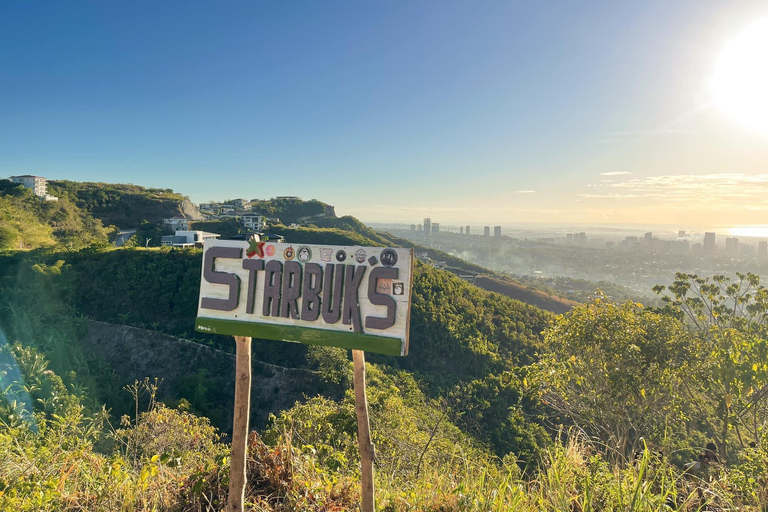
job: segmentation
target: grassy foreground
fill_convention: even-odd
[[[194,416],[182,406],[173,410],[154,400],[156,385],[148,381],[128,387],[138,407],[145,409],[133,418],[125,416],[116,427],[109,423],[106,412],[87,415],[76,396],[66,391],[57,376],[45,368],[45,361],[32,350],[16,349],[28,376],[26,386],[33,394],[46,388],[49,399],[40,412],[12,411],[13,404],[7,406],[0,429],[0,510],[29,511],[87,510],[92,511],[189,511],[222,510],[226,503],[229,464],[228,447],[206,419]],[[459,442],[451,452],[442,447],[440,457],[427,457],[431,463],[415,467],[389,460],[386,455],[377,461],[377,509],[390,512],[411,511],[447,512],[460,511],[687,511],[764,510],[768,499],[768,450],[751,449],[743,463],[728,469],[715,464],[687,474],[667,462],[663,455],[645,449],[632,460],[607,462],[590,443],[573,430],[545,450],[539,467],[524,473],[516,463],[467,453]],[[306,444],[307,420],[288,428],[277,417],[272,428],[261,436],[254,431],[249,438],[247,510],[268,512],[357,510],[359,498],[357,460],[347,458],[342,449]]]

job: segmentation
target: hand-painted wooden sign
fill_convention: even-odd
[[[413,249],[348,246],[334,246],[216,240],[205,240],[201,288],[196,329],[202,332],[261,338],[340,347],[394,355],[407,355],[413,266]]]

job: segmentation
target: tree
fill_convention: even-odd
[[[692,366],[691,380],[684,387],[687,395],[697,408],[717,443],[720,456],[723,461],[727,460],[729,438],[735,433],[736,440],[743,448],[750,441],[759,441],[760,429],[768,423],[768,291],[760,283],[759,277],[750,273],[738,273],[735,282],[722,275],[702,278],[694,274],[677,273],[673,284],[669,287],[657,286],[653,290],[662,296],[666,310],[687,321],[696,335],[696,364]]]
[[[558,317],[545,334],[545,348],[551,352],[552,358],[543,358],[544,376],[542,382],[545,402],[563,419],[572,421],[611,451],[615,450],[621,456],[627,457],[643,446],[641,438],[659,443],[671,440],[669,434],[684,431],[684,406],[681,389],[690,359],[689,336],[682,323],[673,317],[644,309],[641,304],[629,301],[621,304],[612,303],[601,294],[591,302],[577,307],[566,315]]]

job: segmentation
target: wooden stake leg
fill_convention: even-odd
[[[375,456],[375,448],[371,439],[367,400],[365,386],[365,360],[363,351],[353,350],[354,377],[355,405],[358,428],[358,441],[361,458],[361,473],[362,493],[361,498],[362,512],[375,512],[373,463]]]
[[[242,512],[246,483],[246,466],[247,444],[249,424],[251,382],[251,338],[235,336],[236,348],[236,362],[234,416],[231,451],[231,462],[227,512]]]

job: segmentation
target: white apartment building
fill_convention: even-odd
[[[181,216],[175,216],[168,219],[163,220],[164,225],[168,230],[173,232],[179,230],[185,231],[189,229],[189,220]]]
[[[264,230],[266,227],[266,220],[265,216],[253,214],[246,214],[240,216],[240,220],[244,228],[249,230],[260,231]]]
[[[20,184],[27,188],[31,189],[36,196],[47,201],[55,201],[59,198],[47,194],[47,181],[44,177],[29,175],[20,175],[18,176],[12,176],[8,178],[11,182]]]

